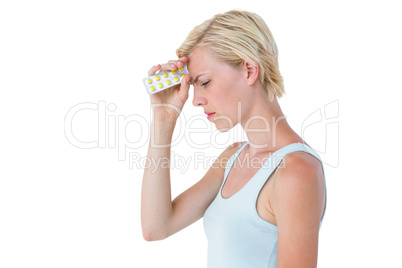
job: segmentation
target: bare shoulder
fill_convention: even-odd
[[[275,177],[271,201],[271,206],[273,210],[278,228],[278,249],[277,253],[278,257],[277,261],[278,267],[317,267],[315,262],[318,250],[318,237],[320,224],[325,206],[325,184],[323,178],[322,166],[320,161],[312,155],[305,152],[293,152],[285,156],[281,167]],[[293,258],[289,258],[290,254]]]
[[[325,184],[323,177],[322,164],[317,158],[312,155],[305,152],[294,152],[285,156],[280,167],[278,167],[274,183],[271,201],[273,209],[277,215],[281,209],[291,211],[291,203],[295,207],[308,203],[310,208],[315,207],[318,214],[321,214],[324,206],[325,190]]]
[[[311,178],[315,178],[320,179],[323,175],[321,162],[317,158],[310,154],[302,151],[298,151],[286,155],[282,161],[282,162],[278,169],[281,177],[289,178],[296,177],[302,179],[300,180]]]

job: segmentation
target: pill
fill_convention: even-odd
[[[153,75],[143,78],[143,83],[149,95],[150,94],[154,94],[159,92],[176,85],[180,84],[181,81],[184,76],[189,73],[186,65],[185,65],[181,68],[177,68],[177,70],[171,70],[163,71]]]

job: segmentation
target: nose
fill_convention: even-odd
[[[204,105],[206,104],[206,100],[205,97],[204,97],[200,94],[199,90],[197,90],[194,86],[194,92],[193,105],[197,107],[197,106]]]

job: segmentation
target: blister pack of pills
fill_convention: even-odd
[[[161,91],[181,83],[182,80],[185,75],[189,73],[187,67],[187,65],[184,65],[183,68],[179,68],[173,71],[162,71],[154,75],[147,77],[143,79],[143,83],[148,93],[149,94],[153,94]]]

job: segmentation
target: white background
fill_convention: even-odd
[[[400,139],[402,48],[401,29],[402,19],[397,1],[238,1],[148,1],[86,1],[2,1],[0,5],[0,235],[0,267],[206,267],[206,240],[201,221],[163,241],[147,242],[142,239],[140,220],[140,196],[143,171],[137,162],[130,167],[129,156],[146,157],[149,129],[149,100],[141,81],[151,66],[175,58],[175,51],[192,28],[217,13],[239,8],[258,13],[268,24],[278,44],[280,68],[285,80],[286,94],[280,101],[283,110],[293,128],[320,153],[325,164],[328,195],[327,211],[320,234],[318,267],[402,267],[401,252],[402,230],[400,180]],[[207,128],[208,133],[188,134],[186,126],[175,132],[176,142],[171,151],[194,162],[186,169],[171,168],[173,198],[200,179],[207,170],[207,166],[195,165],[195,153],[203,153],[205,159],[218,156],[225,146],[245,138],[238,126],[228,133],[217,135],[215,127],[205,119],[202,109],[192,107],[192,91],[183,112],[186,118],[199,117],[192,127]],[[89,102],[98,109],[77,112],[70,129],[78,140],[89,142],[98,140],[98,148],[86,149],[77,147],[65,134],[65,120],[73,106]],[[330,120],[308,125],[304,124],[314,114],[324,110],[326,105],[333,116]],[[211,144],[211,132],[222,145],[196,148],[194,142]],[[107,114],[98,120],[100,111]],[[102,110],[104,104],[111,110]]]

